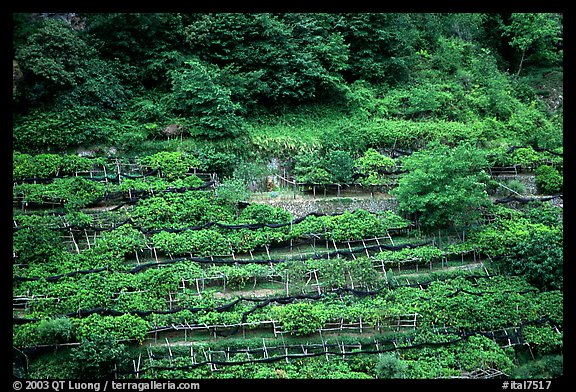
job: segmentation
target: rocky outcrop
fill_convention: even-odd
[[[13,60],[13,94],[16,94],[17,90],[17,83],[23,78],[23,74],[17,62],[18,61]]]
[[[86,27],[86,22],[85,18],[80,16],[76,13],[32,13],[30,17],[37,19],[44,19],[44,18],[61,20],[67,23],[72,29],[77,30],[84,30]]]

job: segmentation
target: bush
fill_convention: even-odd
[[[285,330],[296,336],[307,335],[317,332],[319,328],[323,327],[326,321],[326,313],[322,305],[313,304],[305,302],[299,302],[274,308],[273,311],[278,319],[282,324]]]
[[[550,379],[559,377],[563,375],[563,355],[547,355],[539,359],[533,360],[514,368],[512,373],[510,374],[511,378],[518,379]]]
[[[528,225],[526,235],[518,236],[512,245],[509,252],[504,258],[504,267],[513,273],[525,275],[529,282],[542,290],[555,289],[562,289],[563,285],[563,241],[562,230],[557,228],[549,228],[543,225]]]
[[[216,191],[217,198],[222,201],[225,205],[229,205],[234,209],[238,207],[238,203],[243,201],[247,201],[251,194],[245,181],[239,179],[225,179],[222,183],[217,186]]]
[[[507,188],[504,188],[504,194],[508,196],[512,195],[513,194],[518,194],[522,195],[525,194],[526,190],[526,186],[519,180],[514,179],[514,180],[509,181],[506,185]]]
[[[83,340],[79,346],[72,349],[71,356],[71,362],[73,371],[76,377],[84,379],[97,378],[109,378],[115,376],[115,371],[121,369],[127,361],[127,355],[125,347],[113,338],[105,336],[94,336],[89,340]]]
[[[196,157],[177,151],[172,152],[170,151],[164,151],[143,157],[140,161],[140,164],[149,166],[152,169],[160,169],[163,176],[169,179],[180,178],[185,177],[193,168],[197,168],[201,165],[199,161]]]
[[[65,318],[46,319],[39,322],[37,331],[40,339],[43,344],[58,344],[70,342],[74,336],[74,326],[70,319],[63,317]]]
[[[205,136],[212,139],[238,135],[241,128],[240,117],[236,114],[240,108],[238,104],[234,103],[231,98],[231,90],[217,83],[219,71],[216,66],[203,64],[198,61],[192,60],[187,62],[184,67],[174,70],[170,73],[172,88],[173,109],[175,113],[196,116]]]
[[[453,224],[457,225],[471,223],[480,218],[480,207],[485,205],[489,202],[486,190],[486,184],[489,178],[482,168],[486,167],[487,163],[484,153],[470,144],[461,144],[453,149],[435,142],[430,144],[427,149],[416,152],[404,160],[404,168],[410,172],[400,178],[398,187],[390,192],[397,197],[400,211],[414,215],[422,226],[428,229],[441,227]]]
[[[405,378],[406,376],[405,372],[407,368],[407,365],[393,353],[387,353],[383,354],[376,364],[375,372],[378,378],[385,379],[394,379]]]
[[[198,159],[200,162],[200,169],[217,174],[221,176],[225,176],[231,174],[236,166],[239,158],[233,153],[218,151],[213,147],[202,147],[198,153]]]
[[[290,212],[283,209],[263,204],[251,204],[242,211],[238,219],[240,222],[253,223],[263,223],[272,224],[291,222],[294,218]]]
[[[540,326],[528,325],[523,328],[523,334],[526,342],[539,354],[550,354],[562,352],[563,342],[563,333],[559,333],[547,325]]]
[[[330,181],[335,183],[346,184],[351,182],[354,166],[354,161],[350,153],[345,151],[331,150],[326,155],[326,161],[325,166],[327,171],[331,177]]]
[[[545,194],[555,194],[561,192],[563,188],[563,176],[559,173],[557,169],[547,165],[540,165],[536,171],[536,183],[541,192]]]

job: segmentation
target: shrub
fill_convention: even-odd
[[[307,335],[315,332],[325,324],[326,320],[326,313],[322,306],[305,302],[299,302],[274,308],[273,311],[278,319],[282,324],[285,330],[296,336]]]
[[[251,204],[243,210],[239,216],[239,220],[242,222],[253,223],[262,223],[273,224],[289,222],[293,220],[293,216],[290,212],[283,209],[263,204]]]
[[[74,336],[74,326],[70,319],[63,317],[64,318],[46,319],[39,322],[37,331],[40,339],[43,344],[57,344],[70,342]]]
[[[115,339],[107,336],[95,336],[88,340],[83,340],[79,346],[72,349],[71,356],[71,362],[73,371],[77,377],[85,379],[92,378],[107,378],[115,376],[115,370],[122,367],[127,361],[127,355],[125,347],[117,342]]]
[[[382,379],[392,379],[405,378],[406,376],[405,372],[407,368],[407,364],[400,359],[393,353],[387,353],[382,355],[376,364],[375,368],[375,372],[378,377]]]
[[[562,191],[563,187],[563,176],[559,173],[557,169],[547,165],[540,165],[536,171],[536,183],[541,192],[545,194],[554,194]]]

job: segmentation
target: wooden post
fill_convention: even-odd
[[[262,340],[263,340],[263,348],[264,356],[266,359],[269,358],[269,357],[265,343],[264,337]]]
[[[88,231],[87,233],[86,229],[84,229],[84,234],[86,237],[86,242],[88,245],[88,249],[90,249],[90,238],[88,236]]]
[[[288,352],[287,347],[286,347],[284,342],[282,343],[284,343],[285,359],[287,364],[289,363],[288,354]]]
[[[120,184],[121,176],[121,171],[120,162],[118,158],[116,158],[117,167],[118,177],[118,181]]]
[[[381,244],[380,243],[377,236],[375,236],[375,240],[378,245],[380,253],[381,252],[382,252]],[[390,238],[391,240],[391,237]]]
[[[351,254],[354,260],[356,260],[356,257],[353,251],[352,250],[350,243],[351,242],[346,243],[348,244],[348,247]]]
[[[338,252],[338,249],[334,239],[332,239],[333,245],[336,252]],[[339,254],[337,254],[337,258],[339,258]]]
[[[366,246],[366,244],[363,238],[362,241],[367,257],[370,257],[368,250]]]
[[[170,363],[172,366],[172,360],[173,358],[171,348],[168,340],[165,336],[165,340],[169,351],[169,357]]]
[[[389,232],[388,231],[387,229],[386,232],[386,233],[388,237],[389,238],[392,245],[395,246],[391,236]]]
[[[80,254],[80,251],[77,243],[76,243],[72,229],[70,229],[70,231],[71,237],[76,249],[77,253]]]
[[[318,294],[321,294],[321,291],[319,281],[317,275],[316,270],[313,270],[314,275],[315,277],[316,283]]]

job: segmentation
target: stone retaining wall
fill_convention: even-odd
[[[380,194],[375,197],[359,197],[355,195],[339,197],[330,197],[304,198],[300,197],[293,199],[286,198],[276,199],[269,199],[265,201],[260,201],[275,207],[279,207],[291,212],[296,217],[300,217],[313,212],[319,213],[332,214],[342,213],[346,211],[352,212],[361,209],[371,212],[377,212],[391,210],[397,213],[398,209],[398,201],[394,198],[387,195],[383,196]],[[534,174],[520,174],[518,175],[503,175],[495,176],[494,179],[502,184],[507,185],[509,181],[514,180],[521,181],[524,185],[526,190],[523,196],[539,195],[535,180]],[[511,193],[501,186],[493,197],[499,198],[507,196]],[[562,199],[554,200],[550,202],[553,204],[562,204]]]
[[[500,175],[492,177],[494,180],[505,185],[512,180],[517,180],[521,182],[525,187],[526,191],[523,196],[534,195],[538,195],[538,189],[535,180],[535,175],[531,174],[520,174],[518,175]],[[500,187],[499,187],[495,196],[502,196],[502,194],[509,194],[509,191]]]
[[[346,211],[353,211],[361,209],[371,212],[376,212],[390,210],[397,212],[398,206],[398,201],[394,198],[370,198],[354,199],[343,197],[342,198],[314,199],[278,200],[270,200],[265,203],[275,207],[279,207],[291,212],[294,216],[299,217],[313,212],[331,214],[342,213]]]

